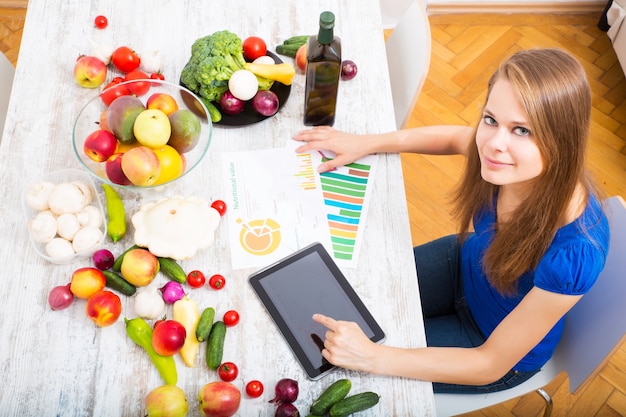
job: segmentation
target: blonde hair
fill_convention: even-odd
[[[591,93],[584,69],[576,59],[566,52],[556,49],[533,49],[520,51],[502,63],[489,80],[487,98],[498,79],[506,79],[511,83],[526,114],[528,123],[538,145],[544,164],[543,172],[533,181],[533,191],[515,211],[506,223],[497,225],[497,232],[483,258],[483,268],[492,285],[503,294],[515,293],[517,280],[524,273],[535,268],[552,241],[578,184],[584,184],[588,197],[595,189],[584,168],[591,113]],[[454,195],[454,211],[460,222],[461,236],[469,231],[473,217],[486,207],[493,207],[498,187],[485,181],[481,178],[481,166],[476,146],[472,146],[464,175]]]

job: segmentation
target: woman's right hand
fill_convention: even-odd
[[[318,172],[325,172],[333,170],[337,167],[349,164],[369,154],[366,145],[365,147],[366,136],[348,133],[337,130],[328,126],[319,126],[311,129],[302,131],[296,134],[292,139],[306,143],[294,150],[298,153],[312,150],[323,151],[330,151],[336,154],[334,158],[323,163],[318,167]]]

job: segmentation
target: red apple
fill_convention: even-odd
[[[103,61],[98,58],[91,56],[80,56],[76,62],[74,68],[74,77],[76,81],[81,87],[90,88],[97,88],[105,81],[107,73],[107,68]]]
[[[150,284],[157,275],[160,269],[160,265],[158,259],[152,253],[145,249],[138,248],[128,251],[124,256],[121,266],[121,274],[127,281],[136,286],[146,286]]]
[[[163,111],[167,115],[169,115],[177,110],[178,110],[178,105],[175,99],[170,95],[166,93],[153,93],[148,99],[146,103],[147,109],[157,109]]]
[[[164,320],[154,327],[152,338],[152,346],[157,353],[163,356],[171,356],[179,352],[182,348],[186,339],[186,329],[181,323],[175,320]]]
[[[121,163],[123,172],[134,185],[143,186],[149,186],[154,184],[160,176],[160,164],[157,156],[153,149],[145,146],[138,146],[125,152]]]
[[[111,325],[121,316],[122,306],[119,296],[112,292],[107,290],[102,290],[92,295],[87,301],[86,310],[87,316],[99,326],[104,327]]]
[[[131,182],[124,173],[122,169],[122,159],[123,153],[115,153],[106,161],[105,166],[105,171],[108,179],[112,182],[116,184],[126,186],[131,184]]]
[[[240,406],[241,392],[236,386],[229,382],[218,381],[206,384],[201,390],[198,395],[199,405],[202,416],[207,417],[231,417],[236,413]]]
[[[307,58],[307,44],[305,43],[297,50],[295,58],[296,64],[299,69],[303,72],[304,72],[306,68]]]
[[[94,161],[99,162],[104,162],[116,152],[118,144],[116,137],[110,132],[106,130],[98,129],[88,135],[83,144],[83,150],[88,157]]]

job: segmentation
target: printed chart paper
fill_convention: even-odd
[[[267,266],[313,242],[321,242],[340,266],[355,268],[358,256],[377,156],[369,156],[352,164],[320,175],[315,169],[328,156],[319,152],[297,153],[290,147],[272,149],[224,153],[222,161],[227,180],[226,198],[228,206],[229,237],[233,269]]]

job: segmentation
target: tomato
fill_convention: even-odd
[[[267,47],[265,41],[259,37],[253,36],[246,38],[243,42],[243,52],[244,56],[247,60],[252,61],[262,56],[265,56],[267,52]]]
[[[108,84],[104,87],[102,93],[101,91],[100,97],[105,105],[108,106],[117,98],[124,95],[129,95],[130,93],[126,85],[118,85],[125,80],[121,77],[116,77]]]
[[[211,207],[218,211],[218,212],[222,217],[226,213],[227,207],[225,202],[221,200],[216,200],[212,202]]]
[[[238,375],[238,369],[237,365],[232,362],[224,362],[219,366],[218,370],[218,374],[221,380],[228,382],[232,381],[236,379]]]
[[[119,47],[112,53],[111,60],[114,66],[121,72],[126,73],[135,70],[139,67],[140,63],[140,59],[138,55],[133,50],[126,46]]]
[[[137,81],[132,83],[127,86],[131,93],[137,96],[141,96],[145,94],[150,90],[151,84],[149,81],[141,82],[143,81]],[[149,75],[144,72],[140,70],[134,70],[127,73],[124,79],[125,81],[142,80],[148,80],[150,79]]]
[[[154,80],[165,80],[165,76],[161,73],[159,72],[154,73],[150,74],[150,78]]]
[[[223,321],[226,326],[234,326],[238,323],[240,318],[238,312],[234,310],[230,310],[225,313],[223,317]]]
[[[205,283],[206,279],[205,280],[205,276],[201,271],[197,270],[193,270],[188,274],[187,279],[187,283],[193,288],[198,288],[202,287]]]
[[[152,338],[152,346],[157,353],[164,356],[170,356],[178,353],[184,344],[186,336],[186,329],[181,323],[175,320],[166,320],[154,327]]]
[[[252,398],[256,398],[263,394],[264,388],[263,384],[259,381],[257,380],[253,380],[249,382],[248,382],[245,387],[247,395],[251,397]]]
[[[209,280],[209,286],[212,288],[216,290],[220,290],[221,289],[226,285],[226,281],[224,277],[223,276],[219,274],[214,274],[216,275],[211,276]]]
[[[88,298],[86,305],[86,315],[100,327],[105,327],[111,325],[120,317],[122,309],[122,304],[119,296],[108,290],[100,290]]]
[[[99,15],[94,19],[94,23],[95,27],[99,29],[103,29],[107,27],[108,25],[108,20],[105,16],[101,15]]]

